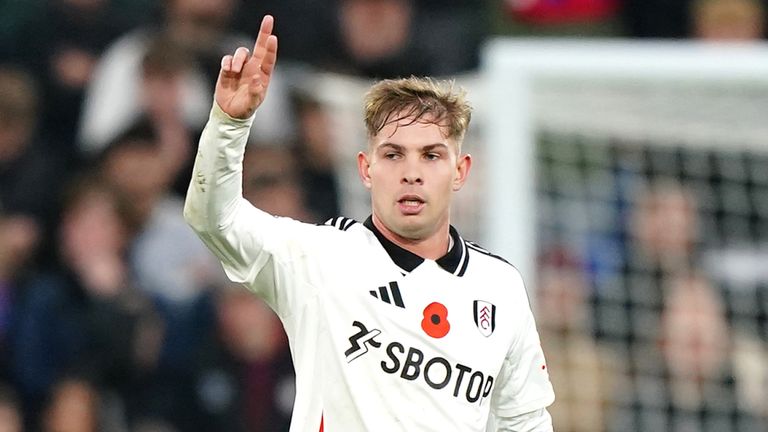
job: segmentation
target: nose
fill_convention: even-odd
[[[403,176],[401,180],[401,184],[406,184],[411,185],[416,184],[420,185],[423,184],[423,177],[417,163],[411,162],[406,164],[405,171],[403,172]]]
[[[420,185],[423,184],[423,180],[418,176],[404,176],[401,181],[401,183],[406,184],[416,184]]]

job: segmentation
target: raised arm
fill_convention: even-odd
[[[258,265],[261,244],[258,231],[259,220],[266,220],[269,216],[253,208],[242,196],[242,160],[254,113],[265,98],[277,57],[277,38],[272,33],[274,19],[270,16],[264,16],[252,54],[246,47],[240,47],[231,55],[223,56],[215,91],[215,102],[208,122],[201,136],[190,185],[186,198],[184,212],[185,219],[207,245],[229,269],[230,277],[244,281],[250,276],[246,273]]]

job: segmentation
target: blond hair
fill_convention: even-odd
[[[431,78],[412,76],[408,78],[382,80],[373,85],[365,96],[365,114],[364,119],[369,139],[376,136],[386,125],[406,120],[408,125],[419,122],[435,124],[442,128],[445,138],[454,138],[460,147],[470,122],[472,109],[465,98],[465,90],[455,88],[454,81],[437,81]]]

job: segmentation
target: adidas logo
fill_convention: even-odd
[[[370,295],[376,298],[381,300],[386,303],[393,304],[398,307],[403,308],[405,307],[402,299],[398,284],[394,282],[389,282],[388,286],[382,286],[377,289],[379,290],[373,290],[369,291]]]

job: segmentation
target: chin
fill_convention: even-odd
[[[394,232],[404,238],[411,240],[420,240],[428,237],[431,227],[415,218],[409,220],[410,216],[404,220],[399,220],[397,225],[392,227]]]

